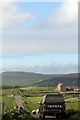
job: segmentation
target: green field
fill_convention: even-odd
[[[66,109],[72,109],[80,111],[80,107],[79,107],[80,105],[80,101],[74,100],[75,101],[67,102],[66,103]]]
[[[18,91],[19,93],[19,89],[3,89],[2,91],[2,95],[13,95],[11,94],[19,95]]]
[[[40,91],[53,91],[57,88],[55,87],[23,87],[25,88],[19,88],[19,89],[23,90],[27,90]]]
[[[38,102],[41,102],[42,98],[43,97],[23,97],[22,100],[26,103],[28,104],[25,104],[25,108],[26,106],[27,108],[30,112],[33,110],[35,110],[39,108],[39,106]]]
[[[16,106],[15,96],[13,101],[13,97],[10,97],[10,95],[16,95],[14,96],[18,95],[21,96],[21,99],[23,103],[24,109],[31,112],[31,111],[35,109],[35,110],[39,108],[39,106],[38,102],[39,102],[41,101],[43,96],[47,94],[51,94],[58,93],[54,90],[57,88],[53,87],[26,87],[22,88],[8,89],[3,89],[2,92],[2,96],[3,94],[2,99],[2,104],[4,101],[5,106],[9,108],[10,109],[14,106]],[[70,109],[79,110],[80,110],[79,105],[80,105],[80,101],[75,100],[75,101],[70,102],[66,102],[66,110]],[[64,94],[64,97],[65,99],[76,98],[79,96],[75,94],[69,95],[65,94],[67,95]]]
[[[78,98],[78,94],[65,94],[64,97],[66,99],[74,98]]]
[[[11,97],[3,96],[2,98],[2,102],[6,105],[4,106],[10,109],[15,106],[16,106],[16,102],[15,98]]]
[[[21,99],[25,102],[27,102],[27,104],[25,104],[25,108],[26,106],[30,112],[33,110],[35,110],[39,108],[39,106],[38,102],[41,102],[42,98],[43,97],[24,97]],[[66,105],[66,110],[70,109],[79,110],[80,110],[79,105],[80,107],[80,101],[75,100],[73,101],[69,102],[71,101],[69,101],[65,103]]]

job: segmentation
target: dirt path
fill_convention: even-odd
[[[18,107],[19,109],[20,107],[24,108],[22,104],[22,102],[20,96],[15,96],[16,100],[16,104]]]
[[[71,98],[69,99],[64,100],[66,101],[77,100],[79,99],[77,98]]]

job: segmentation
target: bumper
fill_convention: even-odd
[[[57,114],[58,113],[62,113],[64,111],[58,110],[53,110],[51,111],[45,110],[44,109],[43,114],[50,116],[51,114],[53,116]]]

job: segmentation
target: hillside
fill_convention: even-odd
[[[3,86],[14,86],[12,85],[17,86],[49,86],[53,87],[52,86],[56,87],[59,82],[65,82],[63,83],[67,86],[73,86],[73,82],[75,81],[75,84],[74,85],[77,86],[78,80],[78,75],[77,73],[73,74],[62,74],[58,75],[52,74],[40,74],[28,72],[3,72],[2,75],[2,82]]]

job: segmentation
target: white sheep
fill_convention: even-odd
[[[36,110],[34,110],[33,109],[32,114],[36,114]]]
[[[36,114],[39,114],[39,109],[37,109],[36,112]]]

